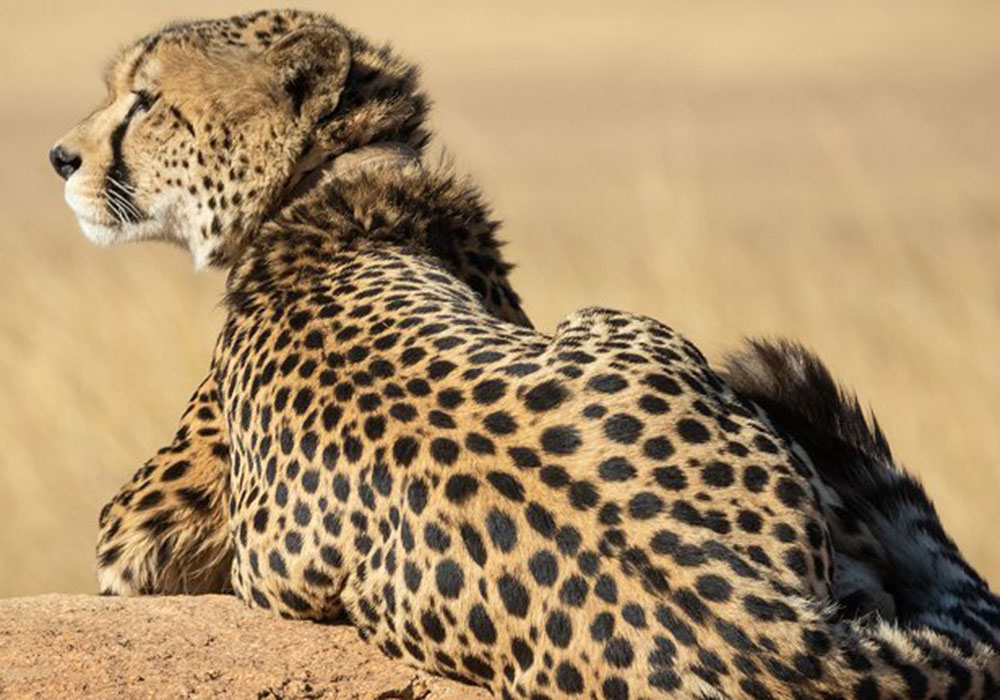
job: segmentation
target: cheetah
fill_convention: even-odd
[[[422,163],[428,106],[413,65],[324,15],[282,10],[168,26],[125,49],[107,70],[107,101],[66,135],[49,154],[85,235],[97,243],[166,239],[188,249],[197,265],[228,269],[224,320],[207,377],[193,394],[173,441],[145,464],[102,511],[97,555],[100,591],[120,595],[231,591],[246,604],[287,618],[326,621],[344,616],[386,655],[488,689],[498,698],[793,698],[988,697],[997,693],[999,603],[946,537],[920,487],[893,466],[883,441],[811,356],[794,346],[752,345],[716,372],[692,343],[654,319],[602,308],[583,309],[546,335],[532,328],[511,285],[491,214],[472,183]],[[888,593],[865,614],[845,614],[836,588],[847,571],[861,593],[880,586]]]

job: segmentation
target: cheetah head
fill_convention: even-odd
[[[286,203],[295,183],[339,154],[378,141],[397,141],[420,151],[429,137],[422,127],[428,105],[417,87],[417,68],[395,56],[387,47],[375,47],[324,15],[283,10],[174,25],[139,40],[114,59],[105,73],[107,95],[103,103],[59,140],[49,154],[55,170],[66,180],[65,196],[87,238],[100,244],[150,239],[168,240],[189,248],[198,268],[210,264],[225,265],[262,224]]]

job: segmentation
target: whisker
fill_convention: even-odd
[[[125,184],[114,178],[109,176],[106,180],[111,185],[112,185],[121,191],[125,192],[129,194],[134,194],[137,192],[137,188],[133,185]]]

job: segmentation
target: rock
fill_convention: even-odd
[[[373,646],[361,641],[353,627],[282,620],[259,610],[251,610],[230,596],[120,598],[87,596],[51,595],[0,600],[0,698],[200,698],[410,700],[486,700],[491,696],[483,690],[425,673],[389,659]]]

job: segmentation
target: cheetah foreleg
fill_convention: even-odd
[[[226,508],[229,466],[228,438],[213,374],[210,374],[191,398],[173,442],[149,460],[102,510],[97,551],[98,590],[107,595],[133,595],[225,592],[230,588],[229,576],[231,557]]]

